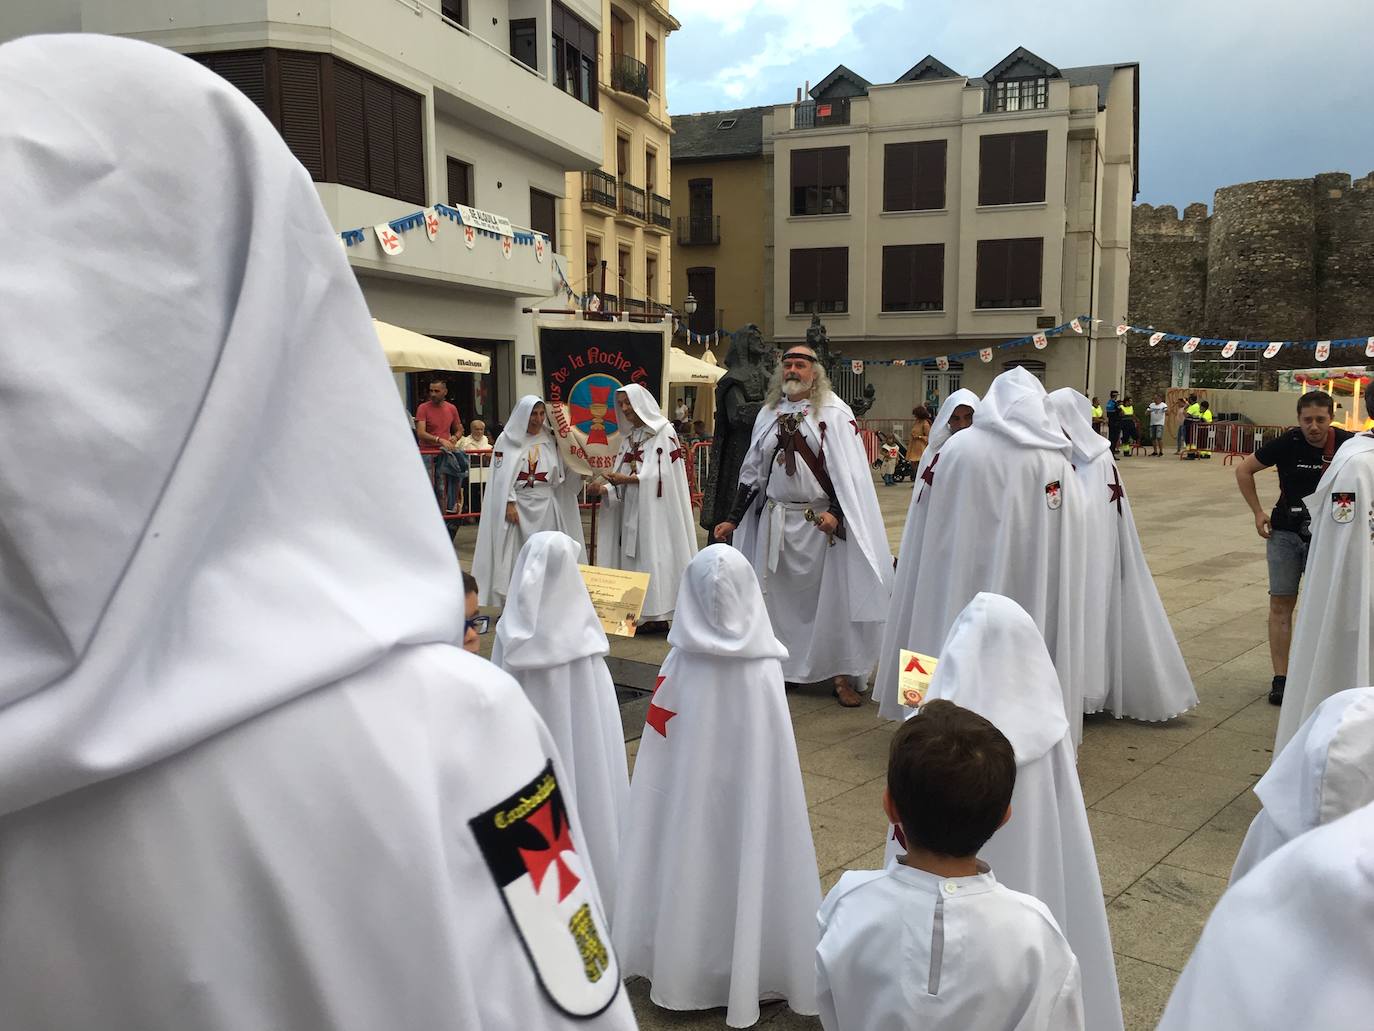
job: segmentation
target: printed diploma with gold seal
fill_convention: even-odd
[[[914,707],[921,705],[929,688],[938,660],[933,657],[901,648],[899,657],[898,700],[903,706]]]
[[[579,569],[603,629],[609,635],[631,637],[635,635],[650,579],[650,573],[630,571],[598,566],[578,565]]]

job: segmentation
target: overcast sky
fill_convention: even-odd
[[[1271,0],[800,0],[670,0],[683,29],[669,37],[668,95],[671,111],[679,114],[790,101],[806,79],[814,85],[841,62],[874,83],[891,82],[928,53],[969,77],[981,75],[1019,45],[1060,67],[1137,61],[1141,66],[1140,202],[1177,205],[1211,200],[1216,187],[1258,179],[1307,177],[1321,171],[1344,171],[1360,177],[1374,169],[1374,0],[1324,0],[1320,3]]]

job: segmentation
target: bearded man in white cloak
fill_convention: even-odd
[[[620,443],[612,467],[599,486],[605,499],[597,532],[597,565],[651,574],[637,632],[641,633],[665,632],[672,616],[683,571],[698,551],[685,463],[686,453],[669,422],[648,390],[637,384],[628,384],[615,392]]]
[[[547,425],[546,405],[538,396],[528,395],[521,397],[493,448],[489,482],[480,519],[471,572],[479,584],[479,605],[504,605],[516,559],[524,543],[542,531],[560,531],[574,540],[585,562],[582,524],[576,496],[582,480],[569,470]]]
[[[1311,536],[1304,575],[1305,583],[1289,656],[1289,671],[1276,738],[1276,751],[1282,748],[1323,700],[1338,692],[1374,683],[1374,433],[1357,434],[1340,446],[1313,494],[1304,500],[1311,517]],[[1364,394],[1367,412],[1374,413],[1374,386],[1372,382]]]
[[[796,344],[786,352],[771,381],[764,410],[757,416],[749,449],[742,466],[737,496],[728,519],[715,527],[714,539],[724,541],[734,535],[732,543],[749,558],[759,578],[773,630],[789,651],[782,668],[788,683],[814,683],[833,679],[835,696],[844,707],[861,705],[860,695],[874,666],[891,596],[892,560],[872,478],[852,409],[834,393],[814,348]]]
[[[357,283],[308,174],[258,107],[224,79],[171,50],[131,40],[86,34],[27,37],[0,47],[0,223],[11,225],[80,197],[83,216],[0,257],[0,308],[43,346],[0,349],[0,806],[0,1023],[6,1031],[188,1029],[199,1031],[493,1031],[512,1028],[627,1031],[635,1026],[553,739],[510,676],[460,648],[464,596],[459,569]],[[302,383],[349,402],[349,415],[321,448],[307,407],[292,402]],[[74,369],[100,384],[101,399],[76,422],[53,419]]]

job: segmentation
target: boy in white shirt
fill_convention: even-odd
[[[976,853],[1008,818],[1017,769],[1012,746],[998,729],[979,715],[942,699],[927,703],[895,733],[890,750],[884,810],[905,839],[906,856],[887,870],[846,872],[825,899],[819,913],[821,938],[817,951],[817,987],[822,1025],[829,1031],[943,1031],[1082,1031],[1084,1023],[1078,962],[1050,912],[1039,900],[1000,885]]]
[[[1150,419],[1150,428],[1152,449],[1151,456],[1163,456],[1163,437],[1168,406],[1165,402],[1162,395],[1156,394],[1148,407]]]

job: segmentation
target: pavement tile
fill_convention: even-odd
[[[1178,976],[1174,970],[1118,953],[1115,958],[1119,986],[1122,1002],[1125,1031],[1155,1031]]]
[[[1259,778],[1266,772],[1272,759],[1273,737],[1241,733],[1217,727],[1166,758],[1161,764],[1167,767],[1225,775],[1243,774]]]
[[[855,786],[867,783],[886,774],[890,732],[874,728],[834,744],[812,750],[801,750],[801,767],[804,772],[816,773],[847,782]]]
[[[876,705],[866,701],[862,706],[847,708],[833,704],[793,716],[794,735],[798,738],[828,744],[832,744],[858,734],[873,730],[879,723]]]
[[[1187,831],[1199,828],[1239,795],[1252,787],[1257,778],[1246,776],[1222,776],[1155,765],[1113,793],[1093,803],[1092,808]]]
[[[1089,810],[1088,817],[1097,858],[1103,894],[1110,900],[1121,894],[1188,837],[1188,831],[1165,827],[1101,810]]]
[[[1190,955],[1208,916],[1227,886],[1226,879],[1160,863],[1109,904],[1107,911],[1115,952],[1180,972]]]
[[[823,898],[838,881],[843,873],[852,870],[874,870],[883,868],[885,856],[885,846],[880,846],[867,853],[859,856],[842,866],[826,872],[821,877],[821,887]]]
[[[1127,767],[1113,759],[1097,759],[1079,754],[1078,771],[1081,789],[1086,807],[1091,805],[1114,792],[1140,775],[1143,770]]]
[[[1229,879],[1237,854],[1255,814],[1244,798],[1254,799],[1253,792],[1226,807],[1169,853],[1165,860],[1170,865],[1222,878]]]
[[[1266,696],[1262,696],[1228,718],[1220,724],[1221,729],[1268,737],[1272,742],[1276,734],[1280,707],[1270,704]]]
[[[853,784],[820,775],[803,772],[802,777],[808,808],[837,795],[853,790]]]
[[[1180,643],[1180,648],[1186,660],[1190,658],[1214,661],[1218,663],[1224,663],[1240,656],[1254,648],[1255,640],[1253,636],[1224,635],[1217,632],[1208,632]]]
[[[812,813],[819,815],[832,815],[840,817],[859,828],[873,840],[882,841],[890,824],[882,807],[882,799],[886,784],[885,776],[873,780],[861,786],[849,789],[843,793],[811,806]]]

